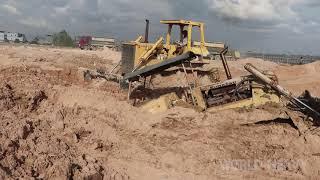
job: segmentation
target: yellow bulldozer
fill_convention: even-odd
[[[142,90],[142,96],[146,96],[150,89],[146,90],[146,78],[157,74],[161,74],[165,71],[179,71],[184,73],[185,80],[186,84],[182,87],[183,93],[174,88],[168,88],[164,95],[156,97],[143,97],[142,103],[138,104],[141,108],[153,113],[164,111],[174,106],[192,107],[201,111],[215,111],[228,109],[260,106],[269,103],[280,103],[280,98],[285,97],[289,103],[289,107],[295,110],[299,110],[312,119],[314,123],[320,124],[319,99],[313,99],[308,92],[304,97],[298,98],[294,97],[291,93],[279,85],[277,77],[271,72],[260,70],[251,64],[248,64],[244,67],[251,75],[233,78],[225,56],[229,50],[227,46],[219,53],[227,79],[221,81],[217,73],[218,70],[217,61],[210,61],[208,57],[210,54],[207,50],[204,33],[204,23],[182,20],[165,20],[160,23],[167,25],[168,29],[165,43],[162,36],[154,43],[150,43],[148,39],[149,29],[149,20],[147,23],[145,37],[139,36],[135,41],[131,41],[123,44],[122,58],[121,62],[108,73],[85,71],[85,77],[94,78],[103,78],[107,80],[120,81],[124,87],[129,87],[128,94],[128,99],[135,99],[130,95],[136,90]],[[208,74],[213,77],[209,83],[199,83],[199,76],[200,72]],[[174,42],[172,36],[172,30],[174,26],[178,26],[180,30],[180,38],[179,42]],[[200,29],[200,43],[193,43],[194,28]],[[120,65],[121,75],[112,72]],[[298,128],[300,123],[293,121]],[[161,92],[153,88],[151,91]],[[207,64],[211,69],[205,68]]]
[[[209,56],[210,54],[205,44],[204,23],[184,20],[163,20],[159,22],[168,26],[168,30],[166,34],[165,43],[163,37],[160,37],[155,43],[151,43],[148,41],[149,37],[149,21],[147,21],[145,37],[140,36],[134,41],[124,43],[122,47],[122,65],[121,63],[122,73],[126,75],[124,78],[131,79],[148,76],[149,73],[145,74],[138,70],[140,70],[155,65],[160,65],[159,69],[152,70],[152,74],[155,71],[160,71],[165,68],[176,66],[182,62],[187,60],[192,63],[185,64],[184,70],[189,71],[194,71],[197,76],[208,76],[212,83],[221,80],[218,72],[218,68],[212,66]],[[173,36],[173,28],[179,27],[179,41],[174,41]],[[200,37],[200,43],[194,43],[192,40],[194,36]],[[176,63],[171,63],[168,65],[160,64],[172,61],[173,60],[178,62]],[[197,30],[201,34],[195,34],[193,30]]]
[[[219,75],[217,62],[210,60],[210,54],[206,46],[204,30],[204,23],[184,20],[162,20],[160,23],[167,25],[166,42],[162,36],[154,43],[149,43],[149,22],[147,19],[145,37],[140,36],[135,40],[123,44],[121,67],[123,78],[129,86],[129,93],[128,97],[130,100],[130,94],[134,91],[133,82],[140,82],[151,76],[158,74],[173,68],[178,69],[185,74],[186,82],[184,89],[183,97],[179,97],[174,91],[157,99],[144,103],[143,107],[153,112],[161,111],[170,107],[177,102],[182,101],[191,105],[200,110],[215,109],[217,110],[224,109],[263,105],[268,102],[280,103],[278,94],[253,76],[248,76],[236,78],[232,78],[225,55],[228,51],[228,47],[224,48],[220,53],[220,58],[222,62],[227,79],[226,81],[221,81]],[[172,30],[176,25],[180,30],[178,42],[174,42],[172,36]],[[196,43],[192,42],[195,28],[199,30],[200,42]],[[199,80],[204,74],[209,76],[210,82],[202,83]],[[275,78],[274,75],[266,74],[271,78]]]

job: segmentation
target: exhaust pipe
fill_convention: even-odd
[[[145,39],[144,37],[145,41],[143,42],[148,43],[149,41],[149,21],[150,20],[146,19],[146,24],[145,35]]]

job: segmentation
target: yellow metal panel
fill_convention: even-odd
[[[144,38],[142,36],[138,36],[138,38],[133,42],[137,43],[142,42],[140,41]]]
[[[209,55],[210,54],[208,50],[206,49],[208,48],[202,47],[192,47],[189,51],[193,52],[194,54],[204,56],[204,57]]]
[[[200,22],[199,22],[184,20],[161,20],[160,23],[165,24],[173,24],[180,25],[178,24],[187,25],[200,26],[204,23]]]
[[[189,51],[191,48],[192,34],[192,25],[189,25],[188,28],[188,38],[187,47]]]
[[[155,50],[156,48],[160,46],[163,40],[163,37],[160,37],[158,41],[145,51],[141,53],[143,54],[139,57],[138,62],[138,63],[139,64],[135,65],[134,71],[138,69],[146,64],[152,60],[149,59],[152,54]]]
[[[231,103],[230,103],[223,105],[215,107],[209,108],[208,111],[209,112],[222,111],[220,110],[234,109],[239,108],[252,107],[253,105],[253,98],[248,98],[250,99],[247,99]]]
[[[140,43],[136,45],[135,48],[134,66],[135,67],[141,62],[140,57],[148,51],[153,45],[154,44],[144,43]]]
[[[155,49],[162,43],[163,39],[163,37],[160,37],[156,43],[147,51],[139,58],[141,60],[139,61],[144,61],[148,59]]]
[[[273,91],[267,92],[266,92],[261,88],[253,88],[253,102],[255,106],[258,106],[263,105],[269,102],[278,103],[280,103],[280,99],[278,95],[274,92]]]
[[[141,109],[147,111],[151,113],[157,113],[164,112],[171,108],[173,106],[173,102],[179,100],[178,95],[177,97],[176,93],[171,93],[162,96],[155,100],[152,100],[141,106]]]
[[[193,96],[195,100],[198,107],[202,109],[200,110],[204,110],[207,109],[206,103],[204,99],[201,91],[200,88],[195,88],[192,93]]]
[[[167,33],[166,38],[166,46],[169,46],[170,44],[171,39],[172,25],[170,25],[169,24]]]
[[[169,50],[168,53],[168,58],[176,57],[177,56],[172,54],[177,50],[177,46],[175,45],[166,45],[165,48],[167,48]]]
[[[205,39],[204,30],[204,26],[202,23],[200,27],[201,39],[201,45],[203,49],[205,46]]]

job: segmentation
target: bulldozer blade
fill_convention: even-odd
[[[148,66],[139,70],[129,73],[125,74],[124,76],[124,80],[127,81],[133,81],[139,79],[139,77],[146,77],[155,74],[159,73],[167,69],[180,64],[186,61],[190,61],[195,56],[192,52],[188,52],[179,56],[166,60],[165,60],[162,62],[154,65]]]

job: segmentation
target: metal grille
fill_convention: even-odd
[[[122,55],[122,61],[121,59],[122,65],[122,73],[124,73],[124,74],[132,72],[134,68],[134,64],[135,50],[135,46],[130,44],[123,44]]]

